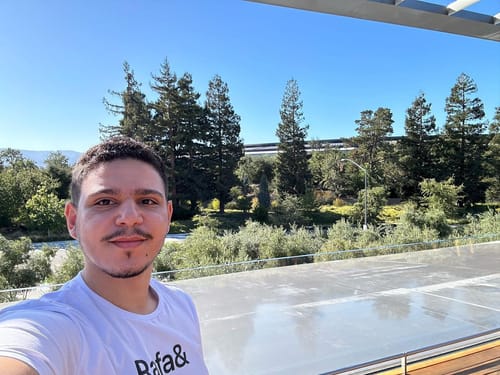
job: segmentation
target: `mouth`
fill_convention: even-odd
[[[147,240],[147,238],[138,236],[119,236],[121,237],[116,237],[109,240],[109,242],[116,246],[121,248],[126,249],[134,248],[139,246]]]
[[[145,231],[138,228],[134,228],[133,230],[129,231],[122,229],[116,231],[102,238],[102,241],[113,244],[115,246],[124,249],[130,249],[135,248],[143,244],[145,241],[153,239],[153,236],[149,233]]]

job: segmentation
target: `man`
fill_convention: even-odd
[[[90,148],[80,159],[73,170],[71,188],[71,200],[65,207],[66,222],[70,235],[79,241],[84,255],[84,268],[79,275],[55,292],[47,294],[39,299],[20,303],[0,312],[0,374],[19,375],[131,374],[154,375],[208,374],[203,358],[198,318],[192,299],[177,288],[166,286],[151,278],[154,260],[161,249],[170,224],[173,206],[167,199],[167,179],[164,166],[158,156],[143,144],[125,137],[116,137]]]

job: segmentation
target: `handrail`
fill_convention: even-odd
[[[290,260],[304,258],[311,258],[334,255],[340,256],[350,254],[354,254],[373,251],[396,249],[420,245],[424,246],[427,245],[451,243],[459,241],[466,241],[472,239],[481,240],[492,239],[492,242],[496,242],[499,234],[486,234],[479,236],[467,236],[454,238],[434,240],[410,243],[387,245],[355,249],[326,251],[321,252],[289,256],[261,259],[257,259],[228,263],[217,264],[165,271],[153,272],[152,276],[155,277],[191,271],[197,271],[206,270],[229,267],[241,266],[286,260]],[[19,292],[20,293],[34,291],[41,289],[53,289],[61,286],[64,284],[43,284],[36,286],[0,290],[0,294],[5,293]],[[430,248],[417,251],[432,250],[438,250]],[[458,246],[465,246],[469,244],[459,244]],[[389,255],[397,254],[396,252]],[[478,245],[482,243],[474,243]],[[405,252],[404,249],[401,253]]]
[[[500,337],[500,327],[475,334],[431,345],[405,352],[400,353],[355,365],[320,374],[321,375],[334,375],[345,374],[354,371],[374,367],[383,363],[400,360],[401,362],[401,367],[405,368],[406,366],[408,357],[446,347],[489,336],[493,336],[491,338],[460,347],[454,348],[452,351],[474,346],[496,340]],[[382,369],[378,367],[377,371],[392,369],[399,366],[389,364]],[[418,361],[425,359],[425,358],[419,358]],[[441,352],[440,355],[447,353],[445,352]],[[433,354],[434,357],[437,354]],[[372,372],[368,372],[369,375]]]

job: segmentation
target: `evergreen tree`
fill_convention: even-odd
[[[425,95],[422,92],[413,102],[406,112],[405,125],[405,135],[400,141],[398,146],[400,157],[400,163],[403,176],[402,197],[406,198],[418,195],[419,184],[423,179],[433,177],[436,163],[435,146],[435,134],[437,130],[435,117],[431,113],[431,104],[426,101]]]
[[[161,64],[159,75],[152,75],[153,81],[150,86],[158,95],[158,99],[151,105],[154,111],[153,116],[154,127],[156,134],[154,148],[163,159],[167,168],[167,172],[169,180],[169,190],[170,198],[173,200],[174,206],[178,206],[177,195],[177,179],[176,170],[177,150],[179,149],[178,128],[179,121],[178,120],[178,98],[177,77],[171,70],[167,59]]]
[[[198,104],[200,94],[194,90],[192,83],[192,77],[189,73],[185,73],[178,81],[178,130],[177,135],[178,145],[176,166],[175,170],[177,185],[177,194],[179,198],[190,203],[190,210],[194,212],[198,200],[209,198],[205,191],[209,183],[209,170],[206,156],[209,152],[207,147],[209,130],[204,111],[202,107]]]
[[[268,182],[267,178],[265,174],[262,174],[259,185],[258,200],[258,202],[259,206],[267,210],[271,207],[271,199],[269,191]]]
[[[393,125],[392,112],[387,108],[379,107],[376,111],[368,110],[362,111],[360,119],[356,120],[358,135],[345,141],[356,149],[352,152],[352,158],[367,169],[369,175],[373,178],[379,179],[379,183],[389,185],[393,182],[398,179],[394,148],[391,144],[385,139],[393,133],[392,123]]]
[[[486,129],[486,124],[483,120],[485,115],[482,101],[477,97],[470,97],[478,91],[475,82],[465,74],[461,74],[452,88],[450,95],[446,100],[445,110],[447,115],[443,136],[443,170],[447,172],[444,177],[453,177],[456,185],[463,185],[463,190],[465,202],[470,203],[482,201],[486,185],[480,182],[483,176],[482,160],[486,145],[485,138],[483,133]]]
[[[277,189],[280,194],[286,194],[301,195],[305,194],[307,182],[310,174],[308,166],[308,159],[305,144],[305,139],[307,135],[308,126],[300,127],[304,119],[302,111],[303,104],[300,98],[300,91],[296,80],[292,79],[287,82],[280,110],[280,116],[281,120],[276,131],[276,135],[279,139],[276,167]]]
[[[500,107],[495,107],[495,115],[489,127],[490,139],[484,158],[485,164],[484,168],[487,177],[483,180],[488,186],[486,193],[486,200],[489,202],[496,202],[500,201]]]
[[[120,135],[131,137],[141,141],[148,141],[150,137],[147,133],[150,131],[151,119],[150,109],[146,101],[145,93],[144,95],[140,89],[141,84],[136,81],[133,71],[128,63],[124,61],[123,68],[125,76],[126,86],[125,91],[119,92],[110,90],[109,93],[113,96],[119,97],[121,104],[113,104],[105,98],[103,100],[105,107],[111,114],[121,117],[118,125],[110,125],[106,126],[101,124],[100,129],[101,135],[105,138],[113,136]]]
[[[229,98],[229,90],[227,84],[223,82],[220,76],[216,75],[209,83],[208,89],[206,95],[205,110],[209,134],[208,143],[211,157],[208,159],[213,163],[210,168],[213,172],[213,179],[215,195],[220,202],[219,212],[223,213],[225,204],[230,200],[229,192],[231,187],[236,184],[237,180],[235,173],[239,160],[243,154],[243,145],[240,135],[240,117],[235,112]]]

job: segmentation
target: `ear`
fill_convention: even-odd
[[[168,233],[170,229],[170,225],[173,212],[173,205],[171,200],[170,199],[167,203],[167,223],[168,221],[167,229],[167,233]]]
[[[69,233],[71,237],[77,240],[78,236],[76,224],[77,220],[77,208],[71,202],[67,202],[65,206],[65,210],[64,212],[66,219],[67,228]]]

